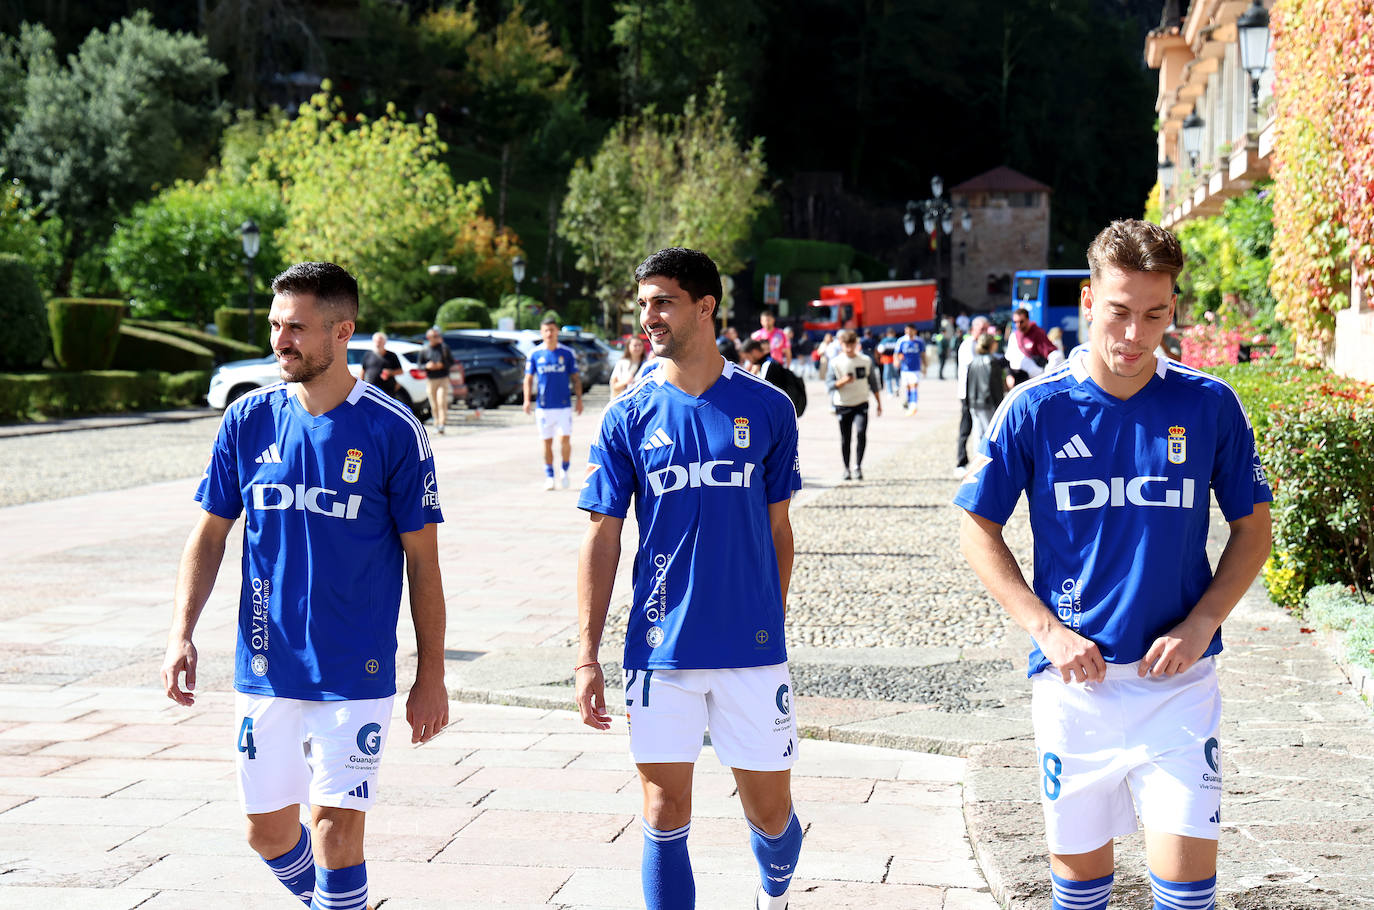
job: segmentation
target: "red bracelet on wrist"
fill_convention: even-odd
[[[599,661],[594,661],[592,662],[586,663],[579,665],[574,669],[574,674],[584,668],[593,667],[600,667]]]

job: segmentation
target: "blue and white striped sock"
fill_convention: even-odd
[[[300,837],[296,846],[286,853],[274,859],[264,859],[264,861],[286,888],[308,906],[310,903],[315,882],[315,868],[311,846],[309,829],[302,823]]]
[[[777,836],[770,836],[751,822],[751,845],[759,867],[762,887],[770,897],[779,897],[788,892],[802,844],[803,831],[794,812],[785,830]]]
[[[652,827],[645,821],[643,825],[644,838],[641,871],[646,910],[693,910],[695,906],[695,886],[687,844],[691,823],[670,831],[661,831]]]
[[[1051,910],[1106,910],[1114,882],[1114,874],[1087,881],[1076,881],[1062,878],[1051,872],[1053,891]]]
[[[1215,910],[1216,875],[1197,882],[1176,882],[1159,878],[1151,871],[1150,876],[1152,893],[1154,900],[1154,910]]]
[[[313,899],[309,906],[314,910],[366,910],[368,898],[366,863],[359,864],[334,871],[316,865],[316,882]]]

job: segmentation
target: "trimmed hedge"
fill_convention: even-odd
[[[29,369],[40,365],[49,348],[49,327],[42,294],[30,265],[22,257],[9,253],[0,253],[0,327],[0,369]]]
[[[1374,451],[1374,387],[1321,370],[1310,370],[1267,360],[1212,370],[1237,389],[1256,428],[1256,443],[1275,497],[1273,508],[1273,549],[1264,569],[1265,586],[1274,602],[1300,613],[1307,591],[1326,582],[1352,586],[1363,592],[1374,590],[1374,566],[1370,563],[1374,542],[1374,471],[1369,470]]]
[[[252,315],[251,332],[250,327],[249,312],[246,308],[222,307],[214,311],[214,321],[219,333],[219,337],[247,344],[253,348],[253,352],[243,357],[260,356],[268,352],[270,345],[270,327],[267,321],[269,307],[255,308]]]
[[[1304,617],[1319,627],[1345,633],[1346,656],[1349,661],[1374,672],[1374,603],[1361,599],[1347,587],[1335,584],[1314,587],[1304,598]]]
[[[430,324],[422,321],[414,320],[400,320],[385,323],[384,331],[389,337],[402,338],[418,335],[422,335],[430,328]]]
[[[14,374],[0,372],[0,420],[16,421],[192,406],[202,403],[211,378],[208,371],[169,373],[146,371],[99,371]]]
[[[213,334],[183,323],[170,321],[136,320],[125,320],[124,325],[149,329],[188,340],[208,349],[212,352],[216,363],[262,356],[262,352],[247,343]]]
[[[438,308],[435,318],[435,324],[448,329],[455,323],[471,323],[472,327],[490,329],[492,325],[491,314],[486,303],[478,299],[462,297],[448,300]]]
[[[194,342],[166,333],[140,327],[121,326],[119,330],[119,345],[112,365],[115,369],[128,370],[155,370],[163,372],[206,371],[214,365],[214,356],[211,350]]]
[[[114,357],[118,344],[118,331],[123,318],[125,306],[124,301],[74,298],[55,298],[47,303],[53,350],[56,360],[64,369],[76,371],[101,370],[108,368]]]

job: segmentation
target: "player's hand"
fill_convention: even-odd
[[[576,694],[576,701],[583,723],[596,729],[605,730],[610,728],[612,718],[606,710],[604,674],[601,665],[597,664],[580,668],[575,672]]]
[[[575,401],[575,414],[579,416],[583,414],[583,403],[580,397]]]
[[[1106,664],[1096,644],[1065,626],[1056,623],[1052,628],[1045,642],[1040,643],[1042,651],[1060,673],[1064,682],[1101,682],[1105,680]]]
[[[1192,667],[1204,654],[1216,630],[1186,620],[1155,640],[1139,664],[1138,675],[1142,678],[1146,676],[1162,677],[1180,674]]]
[[[182,705],[193,705],[195,700],[194,691],[196,678],[197,650],[189,638],[169,643],[161,672],[161,676],[166,695],[175,702]],[[184,673],[184,688],[180,683]]]
[[[427,743],[447,726],[449,718],[448,694],[441,673],[422,678],[418,676],[410,691],[406,705],[406,719],[412,730],[412,744]]]
[[[532,414],[532,403],[528,400],[523,403],[523,410],[526,415]]]

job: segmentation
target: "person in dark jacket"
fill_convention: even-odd
[[[967,380],[967,400],[977,438],[981,440],[985,437],[997,407],[1001,404],[1007,390],[1007,361],[997,353],[998,343],[996,337],[985,333],[975,344],[975,355],[969,366]]]

